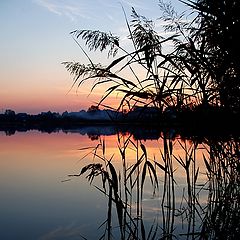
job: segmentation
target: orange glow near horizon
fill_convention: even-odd
[[[3,161],[0,161],[0,169],[5,169],[5,173],[18,174],[20,169],[23,173],[28,168],[30,175],[40,175],[50,171],[53,176],[58,179],[62,177],[60,181],[68,178],[68,174],[78,174],[81,168],[93,162],[104,164],[103,159],[110,160],[117,169],[121,170],[123,161],[119,148],[123,149],[128,135],[124,136],[119,143],[116,135],[103,136],[99,139],[93,141],[86,135],[82,135],[78,133],[66,133],[62,132],[49,134],[36,131],[31,131],[27,132],[18,132],[14,135],[6,136],[0,131],[0,157]],[[162,139],[157,140],[135,141],[131,136],[131,140],[134,144],[130,143],[126,146],[126,163],[128,167],[133,166],[141,157],[144,153],[140,146],[141,142],[146,148],[148,160],[154,164],[154,160],[164,166],[165,164],[162,155],[164,148]],[[172,160],[173,168],[177,171],[176,176],[181,181],[185,181],[185,175],[184,168],[177,162],[176,158],[180,159],[180,156],[185,161],[186,157],[189,157],[176,139],[174,143]],[[196,160],[196,165],[199,166],[201,174],[205,172],[205,167],[203,159],[203,153],[207,151],[203,149],[197,149],[192,157]],[[92,150],[97,147],[100,142],[104,142],[105,150],[99,145],[95,158]],[[193,145],[186,140],[186,148],[191,151]],[[158,169],[161,178],[164,176],[163,170]],[[36,170],[35,162],[42,162]],[[146,159],[142,158],[142,166]],[[199,179],[206,177],[203,174]]]
[[[68,112],[75,111],[86,110],[92,105],[96,105],[100,100],[103,94],[99,93],[92,93],[90,96],[88,93],[79,91],[80,92],[76,92],[64,93],[64,91],[51,93],[41,92],[37,93],[33,91],[33,92],[29,94],[25,94],[24,92],[19,92],[13,95],[13,94],[9,95],[8,93],[2,94],[3,98],[1,102],[1,112],[7,109],[11,109],[17,112],[24,112],[32,114],[36,114],[41,112],[48,111],[58,112],[61,113],[65,111],[70,111]],[[103,105],[108,105],[113,108],[118,108],[119,100],[113,96],[109,96],[109,98],[104,101]]]

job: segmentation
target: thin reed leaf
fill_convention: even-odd
[[[199,172],[199,167],[198,167],[196,172],[194,176],[194,184],[196,184]]]
[[[146,176],[147,162],[145,162],[142,170],[141,186],[141,200],[143,197],[143,193],[145,178]]]
[[[205,165],[209,173],[211,173],[212,172],[211,167],[209,164],[209,163],[204,154],[203,153],[203,157]]]
[[[142,157],[139,159],[138,160],[131,168],[131,170],[128,175],[127,177],[127,181],[128,179],[140,165],[142,163],[143,159],[144,154],[143,156],[142,154]]]
[[[125,55],[116,59],[110,64],[106,67],[106,70],[110,70],[112,68],[124,59],[129,55]]]
[[[165,167],[159,163],[155,161],[154,163],[162,170],[165,172],[167,171],[166,167]]]
[[[103,157],[105,154],[105,138],[104,140],[103,138],[102,145]]]
[[[117,193],[118,189],[118,179],[115,168],[114,167],[110,161],[109,160],[108,164],[112,177],[112,186],[115,192],[116,191]]]
[[[144,154],[146,161],[147,159],[147,151],[145,145],[144,146],[141,142],[140,146]]]
[[[150,172],[153,174],[155,182],[158,188],[158,180],[156,170],[153,165],[150,161],[146,161],[146,163]]]
[[[146,240],[146,233],[144,224],[142,219],[140,220],[141,222],[141,238],[142,240]]]

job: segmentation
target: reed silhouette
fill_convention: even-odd
[[[105,140],[100,138],[96,147],[82,149],[89,151],[87,155],[92,154],[94,161],[82,168],[79,174],[68,175],[72,177],[85,175],[89,182],[106,196],[108,203],[106,220],[100,227],[104,227],[103,234],[99,239],[218,239],[236,239],[240,232],[239,219],[239,203],[240,199],[239,184],[240,179],[239,148],[239,138],[226,141],[209,140],[206,138],[203,143],[196,140],[184,140],[180,138],[171,139],[167,133],[162,133],[159,143],[159,150],[158,155],[151,156],[143,142],[139,140],[134,140],[131,135],[127,136],[118,135],[116,141],[119,153],[108,157]],[[154,211],[149,219],[145,200],[150,189],[152,189],[152,198],[155,202]],[[133,152],[135,161],[129,161],[129,151]],[[115,159],[122,164],[114,165]],[[179,176],[186,180],[184,184]]]
[[[121,93],[118,110],[125,110],[130,111],[137,106],[154,106],[161,112],[171,112],[169,120],[179,114],[183,114],[181,119],[187,122],[194,118],[200,125],[202,120],[211,119],[211,126],[220,121],[225,124],[227,113],[240,114],[239,50],[237,29],[240,23],[240,3],[235,0],[215,1],[203,0],[189,1],[182,1],[189,7],[191,19],[187,19],[188,14],[184,13],[178,14],[170,3],[159,1],[159,6],[162,13],[161,20],[165,21],[164,29],[168,33],[167,38],[159,34],[154,27],[155,22],[141,15],[133,7],[130,22],[123,8],[127,28],[129,32],[128,38],[132,47],[131,51],[123,48],[119,37],[96,30],[76,30],[70,33],[89,61],[88,65],[75,62],[64,62],[65,67],[73,76],[73,86],[81,87],[85,82],[93,81],[91,92],[100,85],[106,84],[107,88],[97,106],[112,107],[104,105],[104,100],[112,94]],[[97,177],[101,179],[101,185],[96,185],[97,189],[107,196],[108,203],[107,218],[103,225],[105,229],[101,239],[236,239],[239,235],[239,204],[240,200],[239,181],[240,170],[239,159],[239,138],[232,137],[229,141],[216,140],[202,136],[201,141],[193,137],[187,139],[179,138],[174,139],[168,131],[163,131],[159,141],[164,148],[159,148],[159,156],[151,156],[143,141],[133,139],[131,135],[124,135],[118,134],[117,141],[121,164],[121,169],[113,165],[114,154],[108,159],[106,152],[105,140],[101,139],[98,145],[90,151],[95,159],[99,159],[99,163],[94,162],[82,168],[79,174],[69,176],[80,176],[85,174],[90,183],[94,183]],[[79,42],[81,38],[90,51],[107,50],[107,56],[110,61],[106,66],[94,63]],[[150,221],[146,217],[144,197],[146,193],[145,187],[152,189],[152,196],[159,202]],[[135,155],[135,163],[129,163],[128,151],[133,151]],[[177,174],[179,170],[186,181],[184,185],[179,184]],[[175,152],[179,147],[185,155],[179,155]],[[179,190],[182,194],[180,201],[178,196]],[[224,109],[221,113],[217,109]],[[198,152],[202,152],[201,159]]]
[[[189,14],[184,13],[178,14],[170,3],[165,3],[160,0],[159,5],[162,14],[160,18],[165,22],[164,29],[169,34],[165,37],[157,32],[154,27],[154,21],[147,18],[138,13],[132,8],[131,20],[129,21],[123,8],[126,21],[126,26],[129,32],[128,39],[132,47],[132,51],[123,48],[119,37],[97,30],[76,30],[70,33],[89,61],[87,65],[76,62],[64,62],[65,67],[74,77],[73,84],[79,87],[87,81],[93,81],[92,91],[100,85],[106,84],[107,88],[99,104],[100,106],[109,95],[120,92],[124,95],[120,100],[118,109],[130,109],[136,105],[155,106],[162,111],[171,106],[178,110],[182,108],[191,108],[202,104],[206,109],[209,105],[223,107],[235,112],[239,112],[239,83],[239,59],[240,55],[237,30],[239,26],[240,18],[238,12],[240,6],[237,0],[217,1],[200,0],[194,1],[183,1],[189,8],[192,18],[188,19]],[[90,51],[101,51],[108,50],[107,59],[113,58],[106,67],[99,63],[95,64],[78,40],[84,41]]]

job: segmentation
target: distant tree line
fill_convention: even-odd
[[[68,112],[66,111],[62,113],[48,111],[33,115],[25,113],[15,113],[15,111],[8,109],[2,114],[0,114],[0,131],[10,131],[20,130],[25,131],[33,129],[47,132],[51,132],[63,129],[72,129],[88,125],[127,125],[131,127],[136,126],[141,126],[145,128],[151,125],[153,127],[160,128],[164,127],[171,128],[184,128],[186,127],[193,130],[196,128],[201,129],[222,129],[223,125],[225,129],[234,130],[235,132],[238,127],[240,119],[240,113],[234,113],[221,107],[210,106],[206,109],[204,105],[198,105],[193,112],[190,108],[181,109],[183,111],[179,111],[174,107],[168,107],[162,112],[156,107],[142,106],[144,107],[135,106],[129,111],[118,112],[118,111],[106,109],[101,111],[97,106],[91,106],[87,111],[83,110],[76,112]]]

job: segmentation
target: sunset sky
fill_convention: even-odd
[[[72,31],[78,29],[89,29],[105,31],[110,31],[114,34],[120,36],[120,40],[126,38],[127,32],[124,16],[121,6],[122,5],[130,17],[131,6],[138,12],[150,18],[155,19],[159,17],[160,13],[157,0],[0,0],[0,26],[1,30],[0,47],[1,56],[0,61],[0,112],[4,112],[7,109],[12,109],[18,112],[36,113],[47,110],[62,112],[66,110],[71,111],[77,111],[82,109],[86,109],[96,101],[99,100],[103,90],[99,89],[93,93],[90,97],[87,97],[89,90],[89,86],[84,86],[76,91],[76,87],[69,92],[72,82],[72,78],[61,63],[64,61],[78,61],[82,63],[87,63],[87,60],[82,53],[80,49],[69,34]],[[101,61],[100,54],[98,52],[90,54],[95,62]],[[182,11],[182,5],[175,0],[171,2],[178,9]],[[114,98],[110,101],[114,104]]]

